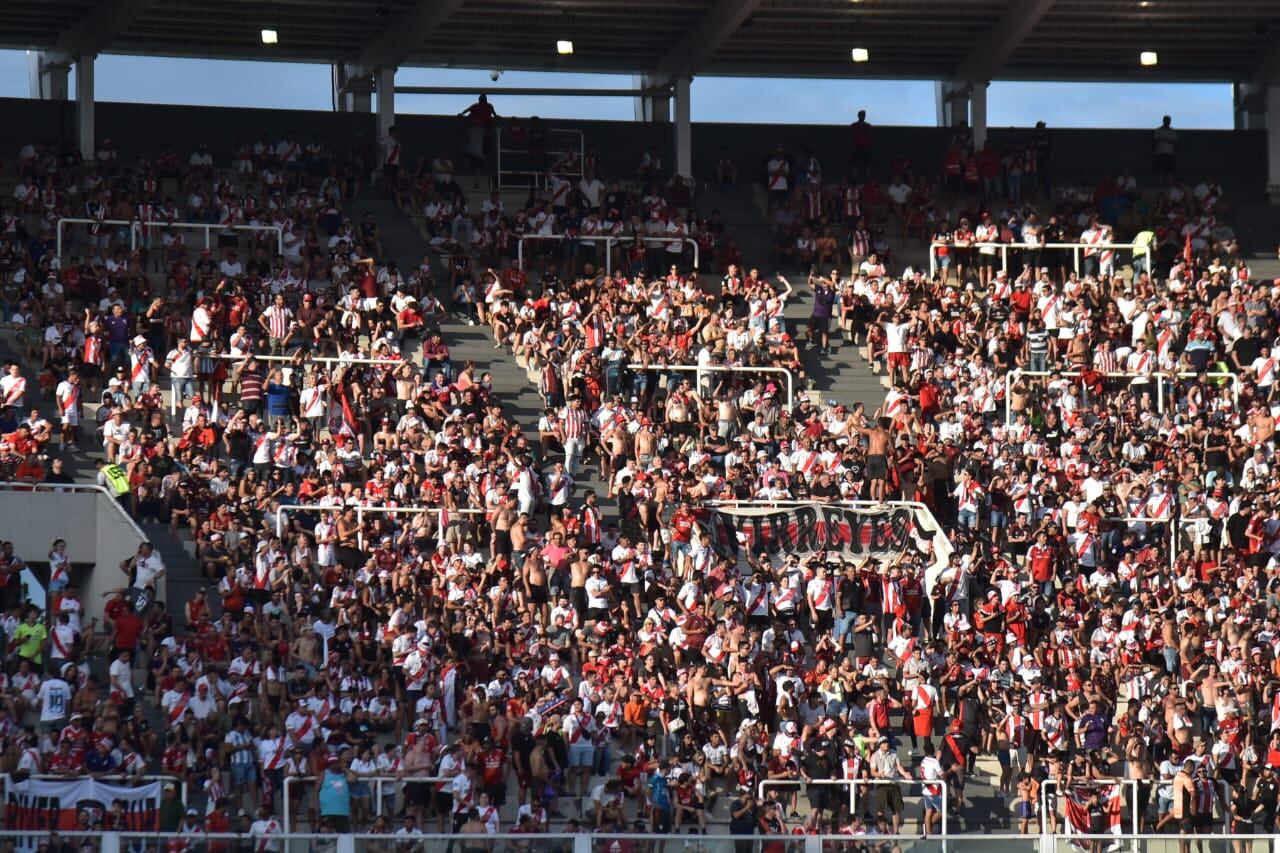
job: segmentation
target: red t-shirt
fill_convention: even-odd
[[[134,649],[145,626],[144,620],[134,611],[126,609],[123,613],[114,618],[116,631],[114,645],[118,648]]]

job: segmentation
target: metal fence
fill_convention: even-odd
[[[86,218],[59,218],[56,227],[56,250],[59,258],[63,257],[64,239],[64,227],[69,225],[108,226],[112,229],[128,228],[129,246],[131,251],[136,249],[146,230],[154,229],[158,232],[164,229],[171,228],[190,230],[198,230],[203,232],[203,248],[211,248],[211,232],[216,231],[229,231],[250,233],[275,232],[278,254],[283,254],[283,232],[280,226],[267,224],[247,225],[226,225],[219,223],[207,223],[160,220],[128,220],[112,219],[98,220]]]

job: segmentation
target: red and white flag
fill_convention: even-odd
[[[1091,835],[1090,815],[1090,799],[1093,793],[1097,791],[1104,814],[1104,834],[1120,835],[1123,831],[1123,812],[1124,798],[1121,784],[1109,784],[1079,785],[1071,786],[1064,800],[1065,808],[1065,828],[1068,835]],[[1109,851],[1120,849],[1120,842],[1118,841],[1104,848]],[[1075,847],[1082,850],[1088,849],[1088,845],[1073,843]]]

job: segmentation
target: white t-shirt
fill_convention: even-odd
[[[135,690],[132,678],[132,662],[126,662],[118,658],[111,663],[109,670],[109,674],[113,687],[118,690],[127,698],[134,698]]]
[[[153,551],[148,557],[138,556],[136,564],[136,576],[135,585],[141,589],[154,584],[155,580],[165,569],[163,562],[158,552]]]
[[[41,706],[41,723],[52,722],[67,718],[72,695],[71,687],[62,678],[54,677],[45,681],[41,686],[38,696]]]

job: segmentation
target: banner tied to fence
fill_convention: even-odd
[[[121,830],[140,832],[158,831],[162,784],[158,781],[135,786],[113,784],[90,778],[61,780],[29,779],[18,781],[6,776],[5,791],[7,829],[40,833],[75,830],[79,824],[78,815],[86,810],[93,822],[111,809],[115,801],[122,801],[125,816]],[[34,849],[35,838],[33,834],[30,849]]]
[[[776,556],[786,554],[806,556],[822,550],[859,564],[870,557],[885,562],[913,552],[924,557],[928,565],[925,575],[926,590],[949,564],[952,547],[930,512],[921,506],[910,504],[890,504],[874,506],[851,506],[812,503],[780,508],[725,506],[704,507],[698,514],[701,528],[712,551],[722,557],[736,558],[744,553],[756,556]]]

